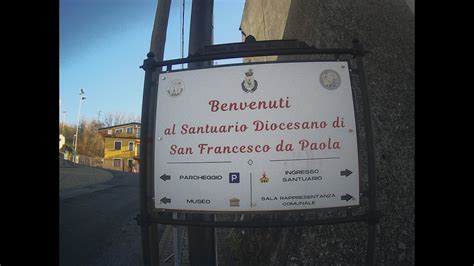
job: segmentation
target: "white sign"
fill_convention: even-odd
[[[164,73],[160,74],[159,79],[154,149],[155,155],[155,207],[159,209],[198,211],[273,211],[324,208],[359,205],[359,179],[357,137],[352,92],[347,62],[298,62],[294,63],[274,63],[243,65]]]

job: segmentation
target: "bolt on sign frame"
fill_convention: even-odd
[[[186,58],[170,60],[158,62],[154,60],[154,55],[150,52],[141,67],[145,72],[142,112],[140,163],[140,213],[136,218],[137,222],[141,227],[143,259],[145,265],[159,264],[151,261],[152,253],[157,252],[157,248],[150,245],[150,225],[155,224],[213,227],[251,228],[287,227],[323,225],[360,222],[364,222],[368,224],[367,265],[375,265],[376,226],[379,222],[381,214],[376,208],[376,181],[374,149],[370,110],[366,76],[363,64],[363,56],[368,53],[357,39],[353,40],[351,48],[316,48],[298,40],[284,40],[256,41],[249,36],[245,42],[206,46],[201,49],[196,53]],[[345,215],[321,219],[317,214],[311,219],[282,220],[278,219],[257,219],[233,221],[197,221],[171,218],[171,212],[155,208],[154,188],[154,148],[157,104],[158,74],[174,72],[171,66],[190,63],[223,59],[253,57],[271,55],[309,55],[330,56],[339,62],[343,56],[348,56],[355,61],[355,68],[347,60],[351,81],[357,80],[362,107],[362,116],[355,111],[356,120],[364,121],[365,140],[360,135],[360,123],[356,123],[358,143],[365,142],[366,146],[365,153],[367,174],[367,181],[364,188],[360,182],[360,197],[368,200],[367,206],[361,214],[352,215],[354,210],[350,207],[325,208],[345,211]],[[263,216],[270,217],[275,213],[304,213],[309,210],[291,210],[287,211],[268,211],[260,212]],[[355,95],[354,85],[350,87]],[[166,71],[162,71],[162,67],[166,67]],[[236,65],[250,65],[244,63]],[[362,152],[359,146],[359,153]]]

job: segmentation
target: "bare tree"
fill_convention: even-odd
[[[104,117],[102,124],[103,124],[103,127],[108,127],[123,124],[134,122],[136,122],[140,123],[141,119],[140,120],[140,116],[133,114],[115,113],[106,113]]]
[[[78,143],[78,153],[88,156],[94,156],[103,157],[104,141],[102,137],[98,133],[98,129],[101,128],[101,124],[96,120],[90,121],[86,121],[81,121],[80,129],[82,129]]]
[[[127,115],[127,120],[126,118],[127,122],[125,123],[138,122],[136,123],[141,123],[141,117],[139,115],[131,114],[131,113]]]

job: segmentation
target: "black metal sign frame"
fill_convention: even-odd
[[[360,42],[354,39],[351,48],[322,49],[309,46],[303,42],[296,40],[254,41],[207,46],[200,50],[195,54],[186,58],[163,61],[159,62],[155,61],[153,53],[148,53],[141,68],[145,69],[145,76],[142,109],[141,138],[140,165],[140,214],[135,218],[142,229],[142,242],[144,250],[148,250],[148,231],[151,224],[161,224],[191,226],[240,228],[245,227],[259,228],[266,227],[288,227],[321,225],[358,222],[366,222],[368,226],[368,242],[367,261],[368,265],[374,265],[375,241],[376,227],[380,218],[380,214],[376,208],[376,182],[374,149],[368,92],[366,76],[363,64],[363,56],[367,53]],[[340,56],[348,55],[355,59],[356,68],[349,66],[350,75],[358,77],[361,98],[362,100],[367,160],[368,190],[362,190],[360,196],[368,198],[368,208],[364,214],[352,215],[351,207],[339,207],[331,209],[346,209],[346,217],[335,217],[322,219],[316,218],[308,220],[304,219],[283,221],[266,220],[230,221],[197,221],[173,219],[162,214],[176,210],[165,211],[154,208],[154,140],[155,132],[158,73],[162,72],[162,67],[166,67],[167,72],[172,71],[172,66],[174,65],[223,59],[252,57],[270,55],[332,55],[339,61]],[[308,210],[291,210],[286,212],[299,212],[314,211],[315,209]],[[263,211],[258,214],[273,213],[270,211]],[[255,213],[253,212],[232,212],[236,213]],[[360,137],[358,132],[357,136],[358,142]]]

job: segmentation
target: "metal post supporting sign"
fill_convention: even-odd
[[[368,170],[369,196],[368,221],[368,240],[367,263],[370,265],[375,265],[375,260],[376,224],[378,223],[376,209],[376,186],[375,163],[375,152],[372,133],[371,115],[367,87],[367,83],[361,54],[356,56],[356,61],[359,78],[364,110],[365,125],[368,130],[366,130],[366,137],[368,160]],[[354,49],[363,50],[363,47],[358,40],[354,40],[353,45]]]
[[[149,251],[148,226],[153,223],[192,226],[217,227],[286,227],[357,222],[368,222],[369,228],[367,263],[372,266],[375,261],[375,227],[379,217],[375,203],[375,169],[367,86],[362,60],[365,53],[361,44],[355,40],[352,49],[316,49],[296,40],[282,40],[207,46],[188,58],[156,62],[151,55],[144,61],[145,81],[143,101],[140,169],[145,169],[140,173],[141,212],[137,219],[142,228],[142,239],[145,265],[152,265],[147,255]],[[243,213],[248,212],[264,214],[337,209],[346,209],[360,205],[361,196],[368,196],[368,211],[362,214],[321,219],[273,221],[264,219],[257,221],[199,221],[166,217],[159,214],[172,212]],[[293,54],[314,54],[335,55],[338,60],[260,63],[203,68],[195,70],[172,70],[172,65],[229,58]],[[352,75],[358,76],[363,105],[368,159],[368,189],[359,190],[358,136],[353,102]],[[151,84],[151,73],[165,65],[168,71],[159,73],[158,84]],[[342,55],[355,56],[357,71],[352,71],[350,60],[339,60]]]
[[[142,249],[144,265],[152,265],[152,259],[150,254],[154,253],[150,249],[150,238],[151,228],[149,223],[139,220],[141,219],[146,219],[150,215],[149,208],[149,199],[148,186],[150,182],[148,181],[149,175],[148,167],[150,158],[149,153],[150,145],[149,140],[151,139],[148,132],[150,122],[149,121],[150,96],[152,87],[152,77],[153,73],[156,68],[154,65],[154,54],[150,52],[147,54],[147,58],[142,67],[145,71],[144,90],[142,104],[141,142],[140,157],[140,213],[141,215],[136,217],[141,227]]]

